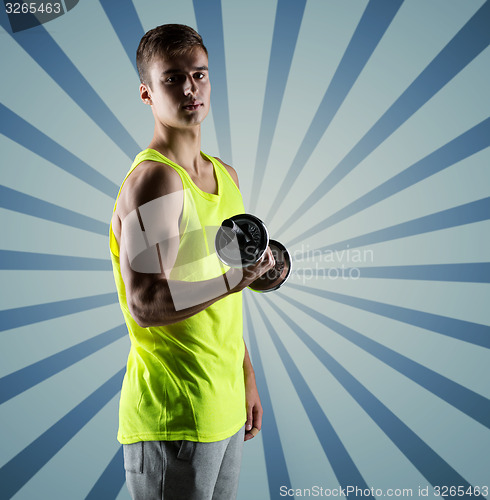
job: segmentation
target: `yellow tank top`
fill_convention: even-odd
[[[243,368],[244,349],[241,293],[232,294],[216,302],[204,310],[185,320],[168,326],[141,328],[129,313],[119,262],[119,246],[110,227],[111,260],[120,304],[128,328],[131,345],[120,397],[118,441],[127,444],[139,441],[162,440],[185,440],[211,442],[225,439],[238,431],[246,420]],[[198,188],[184,169],[155,150],[147,149],[137,155],[125,179],[142,162],[148,160],[164,163],[174,168],[181,178],[184,192],[180,234],[179,253],[169,279],[195,281],[213,278],[222,275],[225,270],[214,253],[213,234],[225,218],[244,212],[242,197],[235,183],[224,166],[214,158],[202,153],[213,165],[218,187],[218,194],[207,193]]]

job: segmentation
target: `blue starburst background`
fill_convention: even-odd
[[[490,1],[474,0],[330,0],[226,1],[84,0],[69,12],[43,25],[13,34],[5,11],[0,12],[1,69],[0,140],[2,163],[0,186],[2,299],[0,315],[0,499],[127,499],[121,449],[116,440],[118,399],[129,343],[117,301],[109,259],[108,225],[119,186],[135,155],[148,144],[154,127],[150,112],[139,100],[134,54],[142,33],[160,23],[185,23],[199,29],[209,50],[213,109],[203,128],[203,149],[237,167],[247,209],[267,222],[271,235],[286,244],[294,255],[294,273],[286,286],[270,295],[245,292],[245,332],[265,410],[263,432],[245,447],[239,499],[275,500],[286,487],[300,497],[303,488],[373,487],[383,493],[389,488],[417,488],[439,486],[490,486],[490,196]]]

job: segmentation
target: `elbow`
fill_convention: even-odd
[[[163,326],[169,325],[178,321],[176,312],[167,283],[163,280],[159,280],[146,286],[132,287],[127,287],[127,295],[126,295],[129,312],[136,323],[143,328]]]
[[[133,318],[140,328],[148,328],[156,325],[153,325],[148,321],[144,318],[140,317],[135,317],[133,314]]]
[[[152,326],[150,322],[148,317],[143,308],[139,307],[134,301],[128,302],[128,308],[131,316],[138,326],[145,328]]]
[[[129,312],[134,320],[141,328],[145,328],[161,326],[166,326],[176,322],[172,315],[171,311],[159,309],[157,312],[147,305],[139,304],[134,301],[128,302]]]

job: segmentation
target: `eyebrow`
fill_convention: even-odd
[[[163,75],[168,74],[185,72],[181,69],[177,68],[173,68],[167,70],[162,73]],[[208,71],[208,67],[206,66],[200,66],[198,67],[194,67],[193,70],[196,71]]]

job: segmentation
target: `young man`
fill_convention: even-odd
[[[231,167],[201,152],[201,123],[208,114],[210,103],[210,86],[207,51],[200,36],[191,28],[181,25],[164,25],[149,31],[141,40],[137,53],[141,100],[151,106],[155,122],[154,135],[147,149],[138,154],[120,189],[111,223],[111,257],[121,307],[129,331],[131,346],[120,401],[118,440],[123,443],[127,485],[133,499],[232,499],[236,496],[243,441],[252,438],[261,427],[262,410],[251,363],[243,338],[241,291],[259,276],[273,267],[274,259],[269,249],[260,262],[244,271],[223,268],[214,252],[214,235],[223,220],[244,211],[236,173]]]

